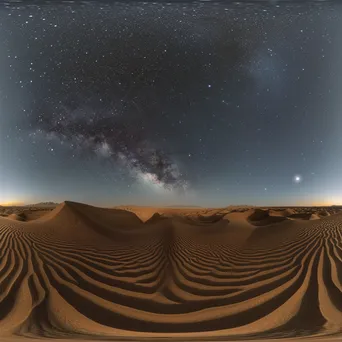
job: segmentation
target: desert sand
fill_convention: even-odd
[[[171,338],[182,341],[195,339],[226,340],[326,337],[338,337],[342,329],[342,210],[336,207],[286,208],[249,208],[231,207],[215,209],[195,208],[160,208],[125,206],[105,209],[73,202],[64,202],[53,208],[1,208],[0,225],[0,341],[6,341],[21,338],[145,340]]]

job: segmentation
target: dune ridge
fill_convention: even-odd
[[[106,209],[73,202],[64,202],[49,213],[35,220],[23,222],[14,217],[0,218],[0,338],[17,336],[61,338],[166,338],[194,338],[219,337],[241,339],[271,338],[305,336],[323,336],[342,333],[342,213],[318,211],[306,216],[299,210],[293,209],[224,208],[216,209],[193,208],[189,209],[148,209],[144,217],[142,208]],[[313,214],[317,216],[315,220],[310,219]]]

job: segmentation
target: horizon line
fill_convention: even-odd
[[[60,202],[48,201],[44,201],[33,203],[29,203],[27,204],[23,202],[11,201],[3,203],[0,203],[0,206],[5,207],[27,207],[41,205],[50,205],[52,206],[61,204],[67,202],[71,202],[78,203],[107,208],[125,206],[147,207],[178,208],[215,208],[238,207],[293,207],[321,207],[342,206],[342,204],[319,204],[315,203],[309,204],[289,204],[269,205],[265,204],[261,205],[255,204],[234,204],[218,205],[214,206],[210,205],[186,204],[161,205],[155,204],[146,205],[138,204],[107,204],[109,205],[92,204],[85,202],[81,202],[69,200],[65,200]]]

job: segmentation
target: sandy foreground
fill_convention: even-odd
[[[342,210],[334,207],[318,208],[250,208],[232,207],[216,209],[190,208],[157,208],[129,206],[105,209],[72,202],[65,202],[54,208],[16,210],[0,209],[0,235],[0,341],[13,341],[50,339],[83,340],[158,340],[171,339],[179,341],[204,340],[208,341],[231,340],[269,340],[283,338],[294,340],[313,339],[338,340],[342,329]]]

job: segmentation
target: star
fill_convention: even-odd
[[[301,175],[296,175],[293,177],[293,181],[296,183],[300,183],[302,180],[302,179]]]

